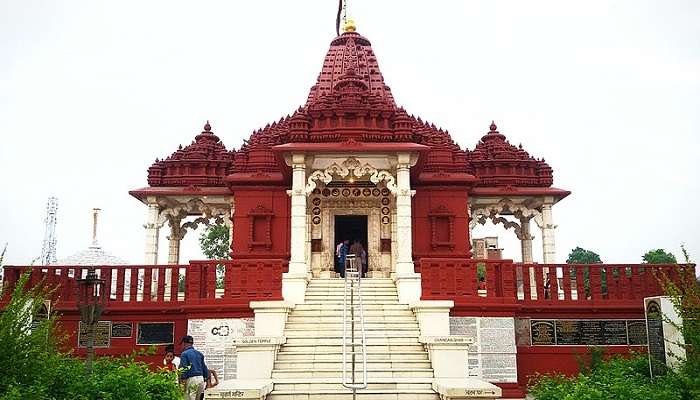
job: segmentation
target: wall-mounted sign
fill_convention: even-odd
[[[571,320],[567,319],[557,320],[533,320],[530,323],[532,345],[572,345],[595,346],[622,345],[646,345],[646,328],[644,320]]]
[[[99,321],[95,326],[95,337],[93,347],[96,348],[106,348],[110,347],[111,321]],[[87,335],[88,327],[81,321],[79,325],[78,347],[82,348],[87,347],[88,339],[88,333]]]
[[[555,339],[555,325],[554,321],[542,320],[531,320],[531,338],[533,345],[552,345],[556,344]]]
[[[174,322],[143,322],[138,324],[137,329],[137,345],[155,345],[174,344]]]
[[[132,334],[133,326],[131,322],[112,322],[111,337],[114,338],[131,338]]]

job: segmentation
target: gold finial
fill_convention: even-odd
[[[345,32],[354,32],[356,31],[356,27],[355,23],[353,19],[347,19],[345,22],[343,30]]]

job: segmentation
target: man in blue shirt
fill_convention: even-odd
[[[185,382],[185,400],[199,400],[205,389],[206,385],[205,380],[209,377],[209,372],[204,360],[204,355],[193,347],[193,337],[189,335],[183,337],[182,342],[183,346],[183,350],[180,357],[180,368],[185,370],[180,377],[181,382]]]

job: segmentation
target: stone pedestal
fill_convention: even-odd
[[[271,336],[267,337],[259,336],[253,337],[244,337],[234,338],[233,342],[236,347],[237,357],[237,380],[262,379],[270,379],[277,352],[280,346],[286,342],[286,338],[282,336],[276,337]]]
[[[304,303],[306,289],[309,279],[309,275],[306,273],[293,273],[294,272],[283,273],[282,284],[282,295],[285,301],[292,304],[297,304]]]
[[[502,393],[501,388],[497,386],[481,380],[467,378],[465,379],[436,379],[432,385],[433,390],[440,395],[441,400],[483,399],[496,399],[501,397]]]
[[[450,324],[449,313],[454,304],[453,300],[446,300],[444,301],[436,300],[434,301],[419,301],[411,304],[411,308],[415,314],[419,324],[420,332],[421,336],[425,337],[438,336],[450,336]]]
[[[255,318],[255,336],[274,337],[283,336],[288,313],[294,305],[284,301],[250,301],[250,307],[254,310]]]
[[[248,400],[264,400],[273,389],[273,385],[272,380],[268,379],[238,380],[223,381],[215,388],[206,390],[205,395],[205,399],[214,400],[212,399],[223,400],[237,400],[241,399]]]

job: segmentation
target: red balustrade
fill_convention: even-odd
[[[514,263],[509,260],[486,260],[443,258],[421,258],[415,269],[422,274],[422,300],[454,300],[456,307],[464,309],[476,307],[483,311],[486,304],[515,304],[522,309],[542,310],[591,309],[602,307],[641,310],[642,298],[664,294],[663,287],[666,281],[680,282],[681,277],[694,277],[694,265],[670,264],[659,265],[645,264],[528,264]]]
[[[209,304],[233,304],[246,305],[253,300],[281,300],[281,274],[287,270],[287,261],[279,259],[248,259],[246,260],[225,260],[193,261],[186,265],[115,265],[94,267],[99,277],[105,280],[104,290],[107,292],[108,308],[133,307],[145,307],[152,306],[156,308],[179,307],[186,305]],[[5,300],[24,272],[31,269],[28,286],[33,286],[43,282],[50,288],[54,289],[53,298],[57,308],[71,309],[76,307],[77,293],[77,279],[84,276],[87,272],[88,266],[4,266],[4,284],[9,290],[5,290]]]

